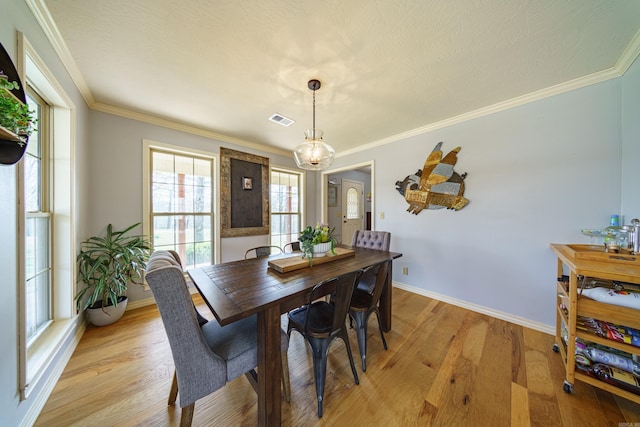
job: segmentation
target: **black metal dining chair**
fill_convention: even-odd
[[[367,329],[369,317],[372,313],[376,314],[380,333],[384,349],[387,350],[387,344],[384,335],[378,307],[378,303],[382,293],[383,288],[388,277],[389,266],[392,261],[388,260],[371,266],[364,270],[362,277],[369,271],[376,271],[376,279],[372,294],[357,287],[353,293],[349,309],[349,316],[355,322],[358,345],[362,363],[362,370],[366,372],[367,334]]]
[[[298,241],[293,241],[295,242],[290,242],[285,244],[283,248],[283,252],[286,253],[300,252],[301,251],[300,242]]]
[[[256,258],[260,258],[282,253],[282,249],[277,246],[261,246],[248,249],[245,253],[245,259]]]
[[[314,375],[318,405],[318,418],[323,416],[323,401],[328,353],[330,347],[336,338],[341,338],[345,344],[355,383],[360,384],[355,367],[346,328],[346,318],[354,288],[362,271],[356,271],[323,281],[314,286],[307,304],[288,313],[288,326],[287,333],[290,337],[291,331],[296,330],[305,338],[312,350]],[[330,294],[334,295],[331,302],[326,302],[322,297]]]

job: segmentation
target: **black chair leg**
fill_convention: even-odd
[[[314,378],[315,382],[318,405],[318,417],[321,418],[323,414],[323,399],[326,375],[327,357],[328,349],[331,343],[329,339],[315,339],[308,336],[308,340],[312,349],[313,355]]]
[[[359,350],[362,362],[362,368],[363,372],[366,371],[366,362],[367,340],[367,317],[365,312],[361,311],[354,311],[350,313],[350,317],[354,319],[356,324],[356,332]]]
[[[348,355],[354,379],[356,385],[359,385],[359,380],[355,366],[350,346],[347,331],[346,333],[346,328],[343,328],[339,336],[344,341]]]
[[[375,311],[378,322],[379,329],[383,345],[385,352],[387,349],[387,344],[385,339],[381,322],[379,310],[376,307]]]

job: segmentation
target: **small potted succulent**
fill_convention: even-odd
[[[312,266],[312,259],[318,257],[325,256],[328,251],[331,251],[334,255],[336,254],[334,249],[335,241],[333,234],[336,229],[323,224],[318,224],[316,227],[308,226],[302,231],[301,231],[299,236],[300,246],[303,253],[303,258],[305,257],[309,259],[309,265]]]

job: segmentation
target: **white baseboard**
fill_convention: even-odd
[[[417,294],[453,305],[486,315],[512,323],[535,330],[551,335],[555,335],[555,326],[545,324],[511,314],[500,311],[441,294],[393,281],[393,286],[406,291]]]
[[[153,297],[149,297],[141,300],[131,301],[130,300],[127,304],[126,311],[132,310],[146,306],[155,304],[155,300]]]
[[[151,297],[140,300],[133,301],[129,301],[127,304],[126,311],[132,310],[150,305],[156,305],[155,299],[152,295]],[[198,292],[195,287],[189,285],[189,290],[192,295]],[[187,284],[191,285],[191,281]]]

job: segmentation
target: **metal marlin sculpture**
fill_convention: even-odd
[[[408,211],[416,215],[424,209],[440,209],[445,208],[459,210],[468,204],[469,200],[463,197],[465,189],[464,180],[468,173],[460,175],[453,170],[457,160],[457,154],[462,148],[457,147],[444,156],[441,150],[443,142],[439,142],[426,159],[422,170],[418,170],[414,175],[409,175],[401,181],[396,181],[396,190],[402,195],[409,204]]]

